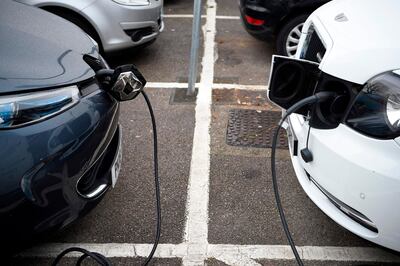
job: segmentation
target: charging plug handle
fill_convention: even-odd
[[[285,119],[291,114],[293,113],[297,110],[307,105],[324,102],[325,101],[336,97],[336,92],[322,91],[303,99],[299,101],[289,108],[286,111],[280,122],[281,125]]]
[[[144,77],[134,65],[123,65],[113,69],[101,69],[96,72],[96,78],[100,85],[102,89],[110,93],[116,100],[121,101],[126,101],[134,99],[145,87],[146,81]]]

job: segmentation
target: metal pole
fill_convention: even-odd
[[[195,91],[195,86],[197,75],[197,70],[198,52],[200,44],[200,40],[201,18],[201,0],[194,0],[193,22],[192,27],[192,39],[190,57],[189,75],[187,95],[193,95]]]

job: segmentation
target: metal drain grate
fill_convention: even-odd
[[[275,127],[276,128],[281,117],[281,112],[263,111],[240,109],[234,109],[229,111],[229,119],[227,128],[226,141],[228,145],[235,146],[242,146],[262,148],[268,148],[272,147],[272,141]],[[277,148],[287,148],[288,144],[286,134],[284,130],[281,130],[278,141]]]

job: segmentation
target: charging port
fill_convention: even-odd
[[[322,73],[315,92],[319,92],[324,91],[334,92],[336,96],[326,101],[316,104],[312,112],[310,121],[310,125],[314,128],[325,129],[329,129],[337,127],[343,120],[346,115],[348,111],[352,101],[357,94],[361,87],[360,85],[336,78],[325,73]]]

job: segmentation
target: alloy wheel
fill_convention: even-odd
[[[294,57],[296,53],[297,49],[301,34],[302,26],[303,28],[304,23],[300,23],[291,30],[288,35],[286,42],[286,51],[288,56],[290,57]]]

